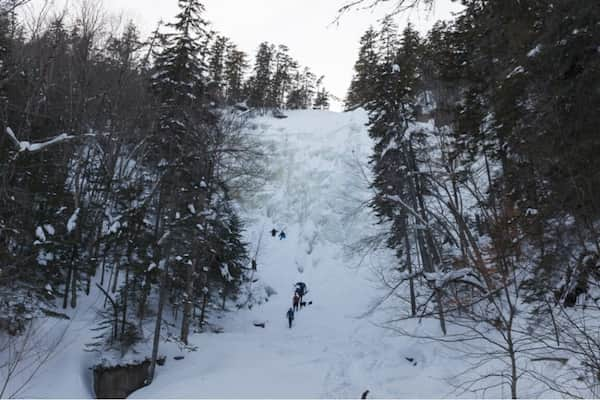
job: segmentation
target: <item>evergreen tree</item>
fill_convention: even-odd
[[[207,304],[212,301],[220,303],[223,310],[228,299],[234,299],[245,277],[243,271],[248,262],[248,256],[245,244],[242,240],[242,224],[232,204],[225,186],[219,183],[217,191],[213,197],[211,206],[212,214],[207,220],[208,225],[206,242],[209,247],[204,262],[208,267],[205,277],[198,282],[198,287],[202,297],[200,321],[204,322],[208,314]]]
[[[284,100],[289,90],[291,78],[290,74],[296,67],[296,63],[291,58],[288,53],[289,49],[283,45],[279,45],[275,56],[273,77],[270,83],[269,91],[266,102],[269,107],[276,108],[280,108],[284,106]]]
[[[224,71],[226,86],[226,96],[228,105],[235,104],[244,100],[243,85],[244,74],[248,66],[247,57],[245,53],[237,49],[235,45],[230,45],[227,50],[227,56],[225,62],[225,67]]]
[[[302,109],[310,109],[312,105],[315,94],[316,88],[316,77],[314,73],[307,67],[305,67],[302,72],[300,84],[301,97],[301,101]]]
[[[325,88],[322,88],[317,92],[316,97],[313,106],[315,108],[325,110],[329,109],[330,104],[329,103],[329,94]]]
[[[416,127],[415,123],[419,114],[420,94],[424,88],[421,71],[423,48],[419,35],[410,25],[404,30],[400,41],[395,24],[388,18],[383,21],[379,37],[379,63],[373,98],[364,105],[369,113],[369,133],[375,142],[372,164],[375,176],[373,183],[376,193],[371,204],[381,222],[391,223],[388,246],[395,250],[401,266],[396,269],[411,275],[415,273],[412,262],[413,253],[419,255],[423,272],[431,273],[440,270],[441,255],[437,239],[428,223],[429,213],[426,197],[428,190],[428,181],[423,178],[423,165],[428,157],[427,139],[431,132]],[[441,329],[445,333],[445,321],[442,300],[442,292],[438,289],[431,288],[436,300]],[[417,304],[413,278],[409,278],[411,311],[415,316]],[[427,228],[414,228],[423,223]]]
[[[204,7],[196,0],[180,0],[179,5],[181,10],[175,23],[169,26],[175,31],[165,36],[163,49],[157,56],[153,84],[153,88],[160,102],[161,113],[154,138],[153,157],[159,156],[162,173],[160,180],[162,203],[166,206],[163,232],[170,231],[175,252],[188,252],[190,258],[178,260],[174,270],[183,269],[185,276],[182,292],[184,307],[180,339],[186,344],[190,328],[194,289],[194,277],[197,273],[199,253],[204,237],[196,233],[196,225],[202,223],[202,211],[207,208],[210,200],[204,182],[210,179],[212,172],[211,161],[207,153],[214,128],[214,117],[207,108],[207,66],[202,62],[208,50],[203,45],[209,36],[208,23],[203,19]]]
[[[227,50],[229,46],[229,39],[223,36],[218,35],[214,40],[209,53],[208,74],[209,77],[211,97],[220,102],[222,102],[225,96],[225,74]]]
[[[247,86],[248,100],[248,104],[253,107],[260,108],[264,108],[268,106],[267,99],[271,85],[273,60],[275,51],[274,46],[266,42],[260,43],[260,45],[256,55],[253,75],[249,80]]]
[[[345,108],[349,110],[358,107],[363,106],[375,96],[374,89],[378,71],[378,55],[376,47],[378,35],[374,28],[370,27],[362,36],[360,42],[360,46],[358,58],[354,66],[354,75],[349,88],[345,103]]]
[[[291,82],[291,88],[286,100],[286,108],[294,110],[295,109],[299,109],[303,108],[303,97],[301,85],[301,75],[299,71],[296,71],[293,76]]]

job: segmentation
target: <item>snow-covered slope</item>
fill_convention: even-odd
[[[161,344],[161,352],[168,355],[166,366],[158,367],[154,384],[131,395],[138,398],[166,397],[255,398],[292,398],[337,397],[358,398],[363,391],[369,389],[372,397],[442,397],[452,391],[443,379],[456,371],[456,364],[440,353],[438,347],[399,336],[376,326],[371,318],[359,318],[380,293],[370,268],[372,264],[387,262],[383,253],[364,260],[358,255],[349,257],[346,246],[377,227],[368,210],[361,206],[370,196],[368,185],[358,166],[366,164],[372,147],[365,128],[366,116],[363,112],[339,113],[320,111],[294,111],[286,119],[262,118],[252,121],[249,133],[262,138],[269,154],[270,181],[244,203],[244,216],[247,221],[247,240],[257,254],[256,290],[268,285],[277,291],[268,301],[251,309],[227,313],[219,322],[225,332],[192,335],[191,341],[195,351],[182,350],[175,342]],[[83,317],[68,335],[60,351],[36,377],[22,394],[28,397],[90,397],[91,375],[89,358],[82,348],[92,335],[85,327],[89,322]],[[291,305],[293,286],[296,281],[306,282],[310,291],[305,299],[314,303],[298,312],[292,329],[288,329],[285,313]],[[284,241],[270,236],[269,230],[285,230],[287,237]],[[254,321],[266,322],[265,328],[255,327]],[[184,355],[184,360],[173,360],[174,355]],[[87,319],[94,319],[94,313],[89,311]]]
[[[393,335],[375,326],[367,318],[359,318],[378,293],[367,261],[358,269],[359,259],[345,257],[344,245],[354,241],[373,226],[373,221],[367,210],[353,212],[369,195],[369,188],[356,169],[357,162],[364,165],[372,148],[365,128],[366,116],[361,112],[343,114],[323,111],[297,111],[288,113],[288,119],[260,118],[250,133],[263,137],[271,152],[270,164],[272,179],[248,204],[246,214],[249,223],[247,239],[255,246],[259,243],[257,285],[267,284],[278,292],[264,305],[240,312],[232,313],[222,322],[225,333],[196,335],[192,340],[199,350],[186,354],[182,361],[168,361],[168,367],[160,367],[154,384],[135,393],[134,397],[278,397],[283,398],[341,397],[356,398],[368,388],[372,397],[439,397],[450,391],[439,378],[446,375],[446,369],[431,351],[416,346],[414,341]],[[310,292],[305,299],[314,303],[297,313],[293,328],[288,330],[285,314],[291,304],[294,284],[298,281],[307,282]],[[271,237],[269,231],[274,228],[286,231],[286,240]],[[252,325],[257,321],[267,321],[264,329]],[[404,357],[415,358],[416,366]]]

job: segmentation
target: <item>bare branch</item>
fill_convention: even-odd
[[[435,0],[353,0],[348,2],[338,9],[338,15],[334,22],[338,22],[342,15],[355,10],[367,10],[376,8],[376,7],[395,2],[391,10],[387,15],[395,15],[420,6],[425,5],[429,11],[431,9]]]
[[[0,0],[0,17],[3,17],[12,13],[18,8],[30,2],[32,0]]]

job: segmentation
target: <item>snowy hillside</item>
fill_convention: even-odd
[[[373,221],[366,210],[350,216],[351,211],[370,196],[367,187],[356,188],[356,161],[366,163],[370,149],[370,143],[364,127],[366,116],[359,112],[345,114],[320,111],[289,112],[289,119],[261,118],[251,133],[263,136],[272,150],[272,181],[256,196],[246,212],[249,223],[248,240],[255,246],[261,243],[257,259],[257,285],[267,284],[278,292],[265,305],[239,313],[231,313],[223,324],[226,332],[219,334],[196,335],[193,340],[199,351],[187,354],[185,359],[160,370],[154,384],[135,393],[134,397],[342,397],[355,398],[369,388],[373,397],[434,397],[450,392],[441,379],[453,369],[423,346],[416,347],[414,341],[396,336],[373,325],[369,320],[359,318],[378,293],[367,261],[357,269],[360,260],[344,258],[344,245],[354,241],[372,227]],[[285,312],[291,305],[293,286],[296,281],[306,282],[310,291],[305,299],[314,303],[297,313],[293,328],[288,330]],[[271,237],[269,231],[273,228],[286,231],[286,240]],[[264,329],[253,326],[254,321],[267,321]],[[416,367],[404,357],[417,360]]]
[[[239,313],[231,313],[223,324],[226,332],[219,334],[196,335],[193,340],[198,349],[181,361],[169,361],[171,367],[159,369],[155,384],[135,393],[133,397],[342,397],[355,398],[369,388],[373,397],[429,397],[442,395],[448,391],[442,382],[434,378],[446,375],[444,364],[425,349],[417,350],[410,340],[391,335],[358,316],[364,312],[377,293],[368,264],[356,270],[360,260],[344,258],[344,244],[353,241],[371,227],[373,220],[364,211],[347,220],[343,218],[357,202],[368,198],[368,187],[362,187],[360,192],[348,186],[355,171],[354,161],[366,162],[370,149],[370,143],[364,127],[366,116],[360,112],[348,114],[319,111],[289,112],[289,119],[262,118],[258,120],[252,134],[261,135],[271,146],[273,179],[255,198],[246,215],[249,221],[248,240],[255,246],[261,243],[257,259],[257,285],[267,284],[278,292],[265,305]],[[306,282],[310,291],[305,299],[314,303],[297,313],[293,328],[288,330],[285,312],[291,305],[293,286],[296,281]],[[271,228],[285,231],[287,238],[283,240],[271,237]],[[267,321],[264,329],[253,326],[253,321]],[[417,367],[407,361],[405,357],[417,359]]]
[[[364,125],[367,116],[360,112],[342,114],[323,111],[290,111],[288,119],[259,118],[250,124],[249,134],[260,136],[270,150],[270,182],[244,204],[247,227],[246,238],[254,254],[259,243],[254,291],[260,292],[268,285],[277,292],[263,305],[226,314],[221,321],[211,321],[223,327],[224,333],[195,334],[190,340],[195,351],[182,350],[175,342],[161,344],[161,352],[168,355],[166,365],[158,368],[154,384],[135,393],[131,397],[209,397],[216,398],[239,397],[356,397],[369,388],[371,397],[439,397],[452,391],[443,380],[457,370],[455,363],[445,359],[434,345],[417,343],[375,326],[373,320],[360,317],[379,294],[370,266],[385,261],[382,255],[363,260],[359,256],[348,257],[345,247],[375,228],[369,211],[359,205],[370,197],[366,180],[355,179],[360,172],[356,165],[366,165],[371,146]],[[27,397],[91,397],[91,355],[82,350],[94,334],[89,328],[102,301],[99,295],[88,299],[70,325],[60,348],[21,394]],[[307,283],[309,291],[305,299],[314,303],[297,313],[293,328],[288,330],[285,314],[291,303],[294,284],[299,280]],[[287,238],[282,240],[269,234],[272,228],[286,231]],[[253,322],[265,322],[265,328],[255,327]],[[176,355],[184,355],[184,360],[173,360]]]

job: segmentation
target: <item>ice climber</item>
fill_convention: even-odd
[[[294,312],[292,308],[289,308],[289,309],[286,314],[288,319],[289,325],[290,330],[292,326],[292,322],[294,319]]]
[[[293,300],[293,307],[294,311],[298,311],[300,300],[300,296],[297,294],[299,293],[294,293]]]
[[[286,238],[286,235],[284,231],[282,230],[279,235],[279,239],[282,240]]]

